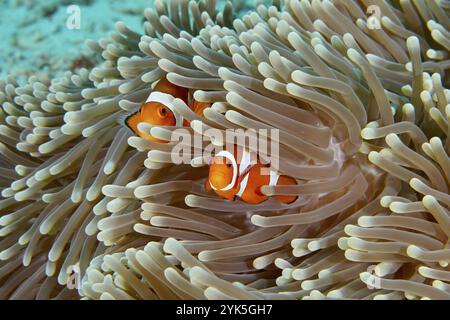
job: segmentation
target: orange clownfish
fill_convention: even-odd
[[[157,126],[189,126],[189,121],[183,118],[175,109],[173,105],[173,100],[178,98],[184,101],[191,109],[195,113],[201,116],[206,108],[211,105],[208,103],[202,103],[195,100],[188,104],[189,96],[189,90],[173,84],[168,81],[166,76],[158,81],[153,91],[136,112],[126,115],[121,121],[137,135],[147,140],[159,142],[167,142],[156,138],[149,134],[143,133],[138,130],[138,124],[142,122]]]
[[[214,190],[219,197],[229,200],[234,200],[238,197],[248,204],[260,204],[269,198],[261,192],[261,187],[266,185],[270,186],[281,185],[296,185],[297,183],[295,179],[284,175],[280,175],[273,171],[270,171],[270,175],[261,175],[261,168],[269,168],[269,166],[261,164],[248,150],[243,150],[240,157],[237,161],[235,155],[228,151],[222,150],[212,158],[209,169],[209,176],[205,183],[206,190]],[[293,202],[298,198],[295,196],[274,196],[279,201],[287,204]]]

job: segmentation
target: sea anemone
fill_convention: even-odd
[[[448,87],[450,36],[449,2],[441,0],[372,0],[288,0],[258,5],[254,10],[239,16],[229,1],[219,12],[214,1],[155,0],[153,9],[145,10],[144,36],[118,22],[109,39],[87,42],[88,47],[105,61],[91,70],[68,71],[61,79],[31,78],[22,86],[12,78],[0,83],[0,227],[0,299],[450,299],[450,193],[450,94]],[[226,129],[279,129],[279,171],[298,180],[298,185],[263,187],[265,195],[296,195],[299,200],[287,205],[272,199],[257,205],[223,200],[203,189],[208,167],[194,160],[189,164],[173,165],[170,151],[178,142],[170,140],[175,127],[138,126],[140,130],[170,143],[151,142],[135,136],[116,121],[121,115],[134,109],[146,99],[154,83],[166,75],[169,82],[191,89],[196,100],[213,104],[199,118],[182,100],[175,100],[175,109],[190,121],[189,135],[203,134],[207,128]],[[381,11],[378,29],[369,24],[367,9],[372,3]],[[205,142],[211,141],[211,136],[202,135]],[[71,286],[75,276],[79,286]]]

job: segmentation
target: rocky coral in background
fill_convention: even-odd
[[[97,62],[95,58],[85,47],[83,42],[87,39],[99,39],[107,36],[109,31],[113,28],[116,21],[121,20],[137,31],[142,32],[142,13],[145,8],[153,4],[153,0],[144,0],[122,1],[115,0],[103,1],[81,0],[62,1],[58,0],[35,1],[5,0],[0,11],[0,34],[2,41],[0,75],[1,79],[11,75],[22,80],[37,73],[44,76],[56,77],[62,76],[65,70],[69,70],[74,61],[84,57]],[[81,17],[82,25],[80,30],[71,30],[66,27],[66,21],[69,16],[66,8],[70,5],[79,5],[81,9]]]

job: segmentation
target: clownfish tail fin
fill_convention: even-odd
[[[297,181],[293,178],[288,176],[283,175],[279,177],[279,178],[276,185],[281,186],[297,185]],[[298,196],[292,195],[278,195],[274,197],[279,201],[283,203],[288,204],[295,202],[298,198]]]

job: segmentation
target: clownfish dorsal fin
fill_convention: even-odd
[[[159,92],[171,95],[175,98],[178,98],[182,100],[187,104],[188,102],[189,89],[181,87],[172,83],[168,81],[167,77],[164,77],[160,79],[156,85],[153,90],[155,92]]]

